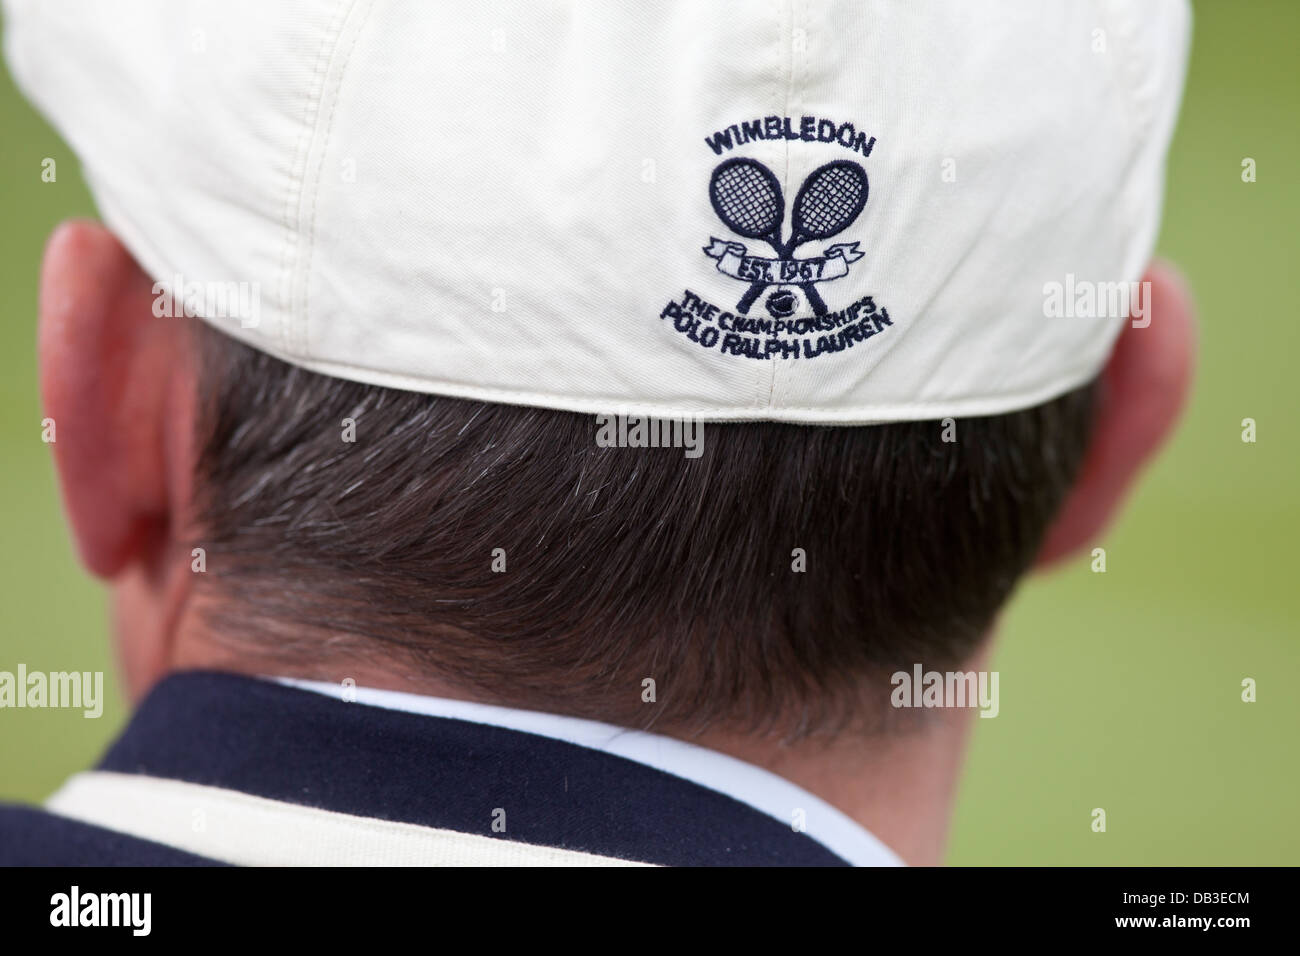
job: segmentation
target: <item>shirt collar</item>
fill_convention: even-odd
[[[538,735],[631,760],[722,793],[806,834],[854,866],[903,866],[902,859],[867,829],[819,797],[776,774],[726,754],[666,736],[573,717],[467,701],[364,687],[280,677],[271,679],[285,685],[368,706],[463,721]]]

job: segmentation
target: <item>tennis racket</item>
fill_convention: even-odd
[[[709,187],[710,200],[720,220],[731,230],[742,237],[767,242],[777,256],[781,256],[785,202],[779,182],[770,169],[758,161],[747,158],[733,158],[722,163],[714,170]],[[768,283],[753,282],[736,308],[744,315]]]
[[[734,158],[721,164],[714,170],[709,189],[711,202],[720,221],[741,237],[768,242],[779,259],[786,259],[804,242],[829,238],[843,231],[860,215],[867,201],[868,185],[866,174],[859,164],[845,160],[834,161],[816,169],[805,179],[795,199],[792,217],[792,234],[787,242],[782,237],[785,209],[781,185],[770,169],[758,161],[746,158]],[[745,315],[769,282],[753,282],[738,304],[737,311]],[[799,283],[817,315],[825,315],[827,308],[812,282]]]
[[[868,183],[866,173],[859,164],[845,160],[838,160],[819,167],[805,179],[795,199],[792,215],[793,234],[781,253],[782,258],[788,258],[799,245],[809,241],[827,239],[840,233],[857,219],[868,200]],[[817,315],[824,315],[827,309],[814,284],[808,282],[800,284]]]

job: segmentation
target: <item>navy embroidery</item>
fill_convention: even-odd
[[[667,304],[659,313],[672,329],[700,347],[753,359],[810,358],[831,352],[844,352],[889,328],[894,320],[869,294],[834,312],[827,306],[821,286],[850,275],[853,265],[865,257],[858,241],[838,242],[822,248],[819,255],[797,258],[795,253],[807,243],[829,240],[852,227],[865,210],[870,192],[866,169],[856,160],[836,159],[817,167],[802,182],[789,209],[789,231],[786,227],[787,205],[780,180],[771,169],[753,157],[736,156],[725,159],[711,171],[707,196],[718,219],[735,237],[712,237],[703,251],[719,274],[746,284],[732,310],[723,309],[687,288],[679,300]],[[796,124],[789,118],[769,117],[727,127],[705,140],[717,155],[755,140],[776,139],[802,141],[791,149],[821,149],[832,143],[869,157],[876,141],[850,124],[805,116]],[[737,238],[767,245],[774,255],[758,255]],[[759,298],[770,319],[752,319],[749,313]]]
[[[857,130],[852,122],[838,123],[830,119],[806,115],[797,121],[790,117],[781,117],[773,115],[741,122],[715,132],[704,140],[716,154],[756,141],[769,140],[800,140],[806,142],[834,143],[869,158],[876,141],[875,137]]]
[[[800,260],[791,258],[794,251],[808,241],[826,239],[841,233],[859,217],[868,199],[868,183],[865,171],[855,162],[840,159],[818,168],[805,179],[795,199],[791,221],[792,231],[788,240],[782,239],[785,208],[780,186],[774,174],[760,162],[746,158],[733,158],[722,163],[714,170],[709,189],[710,200],[719,219],[738,236],[768,242],[778,258],[774,259],[750,256],[744,245],[714,239],[704,253],[717,260],[718,270],[734,278],[751,281],[750,287],[737,304],[737,311],[746,315],[756,299],[768,286],[789,283],[800,286],[817,315],[826,315],[826,306],[814,284],[847,276],[849,265],[862,257],[855,243],[834,245],[819,258]],[[781,296],[782,309],[789,300]]]
[[[887,309],[878,306],[871,296],[866,296],[844,309],[813,318],[748,318],[723,309],[687,288],[680,299],[667,303],[660,314],[660,319],[671,320],[673,330],[700,346],[731,355],[759,360],[813,358],[826,353],[846,351],[892,326],[893,320]]]

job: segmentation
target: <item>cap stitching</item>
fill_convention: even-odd
[[[800,80],[806,88],[807,78],[809,38],[807,34],[811,20],[808,0],[803,0],[803,10],[796,18],[794,4],[795,0],[790,0],[790,17],[789,28],[785,40],[789,55],[790,66],[785,115],[794,115],[791,109],[792,104],[798,103],[802,112],[805,107],[806,97],[799,86]],[[789,380],[789,370],[786,362],[772,362],[770,381],[766,407],[773,408],[781,404],[777,394],[779,385],[784,393]],[[789,195],[791,149],[789,139],[785,142],[786,156],[786,195]],[[804,32],[802,44],[795,44],[795,32],[801,28]]]
[[[319,137],[319,152],[315,170],[310,181],[310,204],[306,221],[305,246],[294,285],[301,284],[300,303],[289,320],[293,323],[294,346],[305,355],[308,347],[310,273],[313,257],[317,210],[325,160],[329,147],[341,86],[363,25],[372,7],[370,0],[352,0],[339,35],[341,41],[345,32],[349,33],[346,50],[340,51],[336,45],[328,73],[334,75],[329,93],[322,92],[322,103],[329,96],[329,107]],[[358,10],[364,7],[349,32],[349,24]]]
[[[718,422],[791,421],[803,424],[871,424],[895,421],[925,421],[944,415],[959,417],[996,414],[1032,407],[1076,388],[1097,374],[1100,361],[1077,362],[1066,372],[1030,386],[975,397],[934,399],[906,402],[880,402],[837,409],[815,404],[785,405],[775,411],[797,414],[757,418],[735,414],[746,411],[761,411],[753,406],[724,409],[712,402],[703,410],[663,401],[631,402],[621,399],[575,399],[572,394],[464,384],[446,379],[390,372],[342,361],[299,358],[291,361],[317,373],[440,397],[462,398],[507,404],[531,405],[585,413],[592,410],[645,413],[661,417],[692,417]],[[1117,336],[1122,323],[1117,323],[1112,334]],[[365,377],[355,377],[356,372],[371,373]]]
[[[780,59],[782,71],[782,85],[784,96],[784,103],[781,115],[788,117],[794,92],[796,67],[793,39],[794,15],[794,0],[782,0],[780,15]],[[770,362],[760,366],[760,377],[766,369],[766,393],[758,405],[762,408],[772,408],[773,394],[776,387],[777,363]],[[789,202],[791,177],[791,154],[790,141],[786,138],[783,142],[782,198]]]
[[[277,297],[280,303],[281,319],[278,335],[286,349],[293,350],[292,327],[294,311],[292,299],[294,285],[292,279],[295,270],[291,262],[301,223],[301,203],[309,145],[315,133],[327,66],[348,12],[355,3],[341,2],[321,42],[303,107],[302,125],[288,180],[282,219],[284,233],[279,260],[279,279]]]

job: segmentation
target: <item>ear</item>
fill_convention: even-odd
[[[43,405],[56,430],[53,449],[65,505],[82,561],[91,572],[107,580],[116,577],[132,562],[150,562],[152,546],[174,520],[176,507],[187,502],[191,478],[181,459],[188,450],[187,432],[177,429],[189,409],[176,373],[187,368],[187,329],[177,320],[153,316],[153,284],[113,235],[96,223],[72,222],[58,227],[47,244],[41,276],[38,348]]]
[[[48,241],[41,274],[38,347],[44,415],[54,421],[53,453],[70,527],[83,563],[94,574],[112,583],[119,652],[129,692],[137,697],[167,670],[179,615],[189,592],[188,519],[193,470],[194,383],[190,319],[156,317],[154,285],[113,235],[94,222],[70,222],[59,227]]]
[[[1149,284],[1144,292],[1150,323],[1142,328],[1127,323],[1100,378],[1100,394],[1092,438],[1077,480],[1045,539],[1036,563],[1040,568],[1072,555],[1098,538],[1115,516],[1139,473],[1173,431],[1186,400],[1192,378],[1196,341],[1193,301],[1185,283],[1172,266],[1156,262],[1143,279]]]

